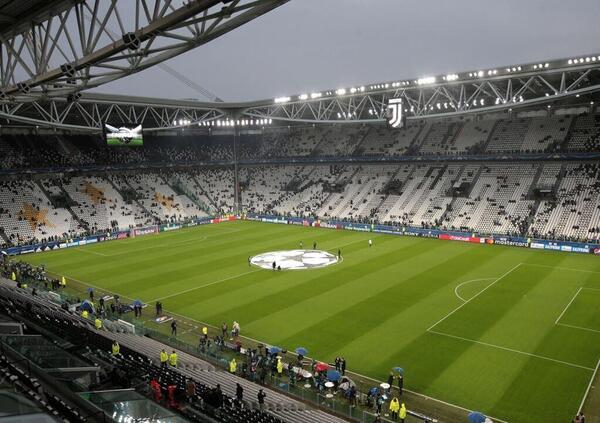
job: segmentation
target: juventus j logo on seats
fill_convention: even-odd
[[[392,111],[391,117],[388,121],[390,125],[394,128],[398,128],[402,127],[402,99],[395,98],[389,100],[388,105],[388,109]]]

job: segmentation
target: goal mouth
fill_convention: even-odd
[[[321,268],[336,264],[339,260],[337,256],[326,251],[320,250],[288,250],[267,252],[251,257],[249,262],[253,265],[264,269],[273,270],[273,263],[275,263],[275,269],[288,270],[307,270]]]

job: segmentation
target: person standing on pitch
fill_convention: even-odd
[[[398,377],[398,385],[399,395],[402,396],[403,392],[403,376],[401,373]]]
[[[372,247],[372,241],[370,238],[368,241],[369,247]]]
[[[277,270],[276,269],[276,264],[275,260],[272,264],[273,271]]]
[[[300,241],[300,249],[303,249],[303,241]]]
[[[315,240],[313,243],[313,250],[316,250],[317,246],[317,244]]]
[[[338,260],[341,259],[341,249],[338,249],[338,255],[337,253],[338,259]]]
[[[221,328],[222,334],[223,339],[225,339],[228,333],[228,327],[226,323],[224,321]]]

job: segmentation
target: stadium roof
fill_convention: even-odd
[[[323,123],[373,123],[387,120],[389,100],[400,101],[406,119],[416,119],[489,112],[525,107],[591,101],[600,88],[600,54],[474,70],[444,75],[432,74],[349,87],[335,87],[329,90],[302,93],[270,99],[245,102],[201,102],[190,100],[171,100],[91,93],[85,91],[155,65],[216,38],[284,4],[289,0],[205,0],[177,3],[156,1],[151,11],[146,0],[130,0],[118,3],[93,0],[0,0],[1,50],[0,119],[9,124],[16,122],[54,128],[99,131],[104,121],[123,123],[143,123],[146,129],[155,130],[194,126],[211,126],[262,125],[266,122]],[[126,9],[132,19],[123,22],[120,13]]]
[[[538,107],[550,107],[569,104],[588,104],[595,101],[600,88],[600,55],[585,56],[506,66],[500,68],[471,70],[450,75],[437,75],[303,94],[283,98],[233,103],[200,102],[192,100],[173,100],[92,93],[83,93],[80,98],[59,97],[48,99],[23,96],[0,102],[0,118],[35,125],[78,130],[99,131],[104,121],[124,123],[144,123],[146,130],[155,130],[196,126],[261,126],[269,122],[304,123],[374,123],[387,121],[389,99],[401,99],[406,119],[436,118],[448,116],[488,113],[516,108]]]

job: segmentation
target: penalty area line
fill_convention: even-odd
[[[218,280],[202,285],[185,290],[166,296],[161,297],[153,299],[146,303],[152,303],[158,301],[164,300],[170,298],[184,294],[200,289],[217,284],[231,280],[253,273],[257,272],[262,269],[255,269],[250,271],[242,273]]]
[[[582,288],[580,287],[576,292],[560,314],[555,321],[555,325],[558,324],[558,323],[575,299],[579,294],[581,292]]]
[[[519,263],[496,279],[468,300],[464,302],[456,308],[444,316],[428,328],[427,331],[430,331],[436,326],[445,320],[466,305],[483,293],[488,289],[507,276],[523,264],[524,263]]]
[[[482,281],[497,279],[494,277],[490,277],[492,278],[481,278],[469,280],[461,283],[456,286],[454,291],[457,298],[458,297],[463,302],[467,301],[459,295],[458,291],[463,285],[475,282]]]
[[[548,357],[522,351],[511,348],[485,342],[462,337],[432,330],[428,330],[428,332],[439,335],[447,337],[477,344],[506,351],[541,359],[561,364],[586,370],[593,372],[595,368],[592,368],[572,363]]]

